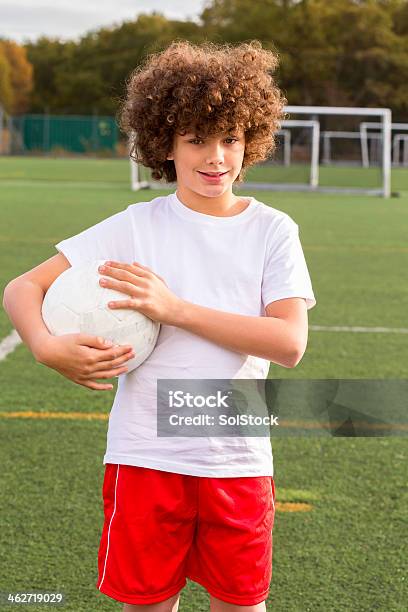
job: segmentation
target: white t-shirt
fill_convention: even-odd
[[[186,206],[173,194],[129,205],[126,209],[55,245],[66,257],[73,266],[92,260],[101,259],[130,263],[135,261],[148,267],[163,278],[172,292],[184,300],[217,310],[245,315],[262,316],[266,305],[273,301],[290,297],[304,297],[310,310],[316,303],[298,233],[298,225],[285,213],[262,203],[251,197],[247,208],[237,216],[219,217],[196,212]],[[157,437],[157,401],[156,391],[157,379],[266,379],[271,363],[264,359],[235,352],[175,326],[162,325],[156,346],[147,360],[136,369],[119,377],[117,390],[110,414],[104,463],[116,463],[139,466],[183,474],[213,477],[274,476],[270,437]]]

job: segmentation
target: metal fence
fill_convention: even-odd
[[[97,116],[30,114],[13,117],[9,116],[3,127],[3,153],[13,154],[36,153],[50,153],[64,151],[75,153],[91,153],[104,151],[114,153],[118,142],[118,129],[114,118],[110,116]]]

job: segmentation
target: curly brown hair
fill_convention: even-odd
[[[152,177],[157,180],[164,178],[167,182],[175,182],[177,177],[173,160],[166,160],[172,148],[175,133],[183,134],[192,132],[203,138],[211,134],[229,133],[242,127],[245,133],[245,152],[241,171],[235,182],[242,182],[245,169],[269,157],[275,151],[275,134],[284,115],[283,108],[287,101],[271,76],[278,63],[278,56],[274,52],[264,49],[257,39],[234,47],[227,43],[218,44],[210,42],[195,44],[183,40],[172,42],[164,51],[147,56],[143,63],[132,72],[127,83],[126,97],[121,102],[118,117],[120,128],[130,137],[131,147],[130,154],[132,159],[152,169]]]

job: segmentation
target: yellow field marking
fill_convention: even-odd
[[[276,501],[275,506],[276,510],[280,512],[306,512],[312,510],[313,506],[307,503],[293,502],[280,502]]]
[[[45,419],[64,419],[97,420],[107,420],[109,416],[108,414],[98,413],[69,412],[57,412],[45,411],[41,412],[29,411],[19,411],[15,412],[0,412],[0,418],[22,418]]]

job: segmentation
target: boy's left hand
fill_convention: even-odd
[[[113,308],[130,308],[141,312],[150,318],[163,324],[174,325],[179,311],[183,301],[168,289],[164,279],[145,266],[135,262],[131,264],[109,261],[102,266],[98,268],[99,273],[105,277],[99,280],[101,287],[112,289],[129,295],[129,299],[121,301],[109,302],[108,307]]]

